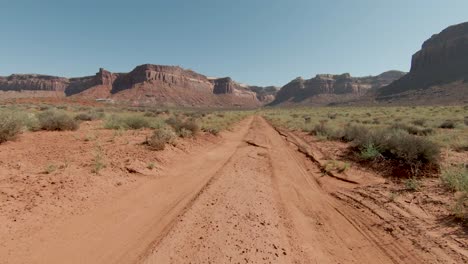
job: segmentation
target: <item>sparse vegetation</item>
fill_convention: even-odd
[[[423,168],[427,168],[436,173],[439,164],[440,150],[449,148],[461,152],[468,151],[468,126],[458,125],[466,116],[466,109],[460,106],[446,107],[376,107],[370,112],[368,108],[352,107],[303,108],[281,109],[267,109],[262,111],[263,115],[276,126],[282,126],[294,130],[308,132],[316,136],[317,140],[337,140],[349,142],[354,151],[362,158],[371,160],[375,157],[383,157],[382,161],[395,161],[394,165],[405,164],[409,175],[420,173]],[[306,118],[291,118],[293,113]],[[337,113],[337,117],[333,119],[329,117],[331,113]]]
[[[101,119],[105,116],[103,112],[96,112],[92,111],[94,112],[80,113],[75,116],[75,120],[84,121],[91,121]]]
[[[144,144],[148,146],[150,149],[158,151],[163,150],[165,149],[165,145],[168,144],[173,144],[176,138],[176,134],[175,133],[172,129],[168,128],[158,128],[160,129],[155,129],[151,137],[147,138]]]
[[[360,156],[363,160],[373,160],[377,159],[381,155],[377,147],[375,147],[373,143],[368,143],[361,149]]]
[[[21,121],[14,112],[7,111],[4,111],[0,112],[0,144],[9,140],[11,140],[15,138],[21,131],[22,127],[22,123]]]
[[[331,172],[335,171],[339,173],[344,173],[350,166],[350,164],[346,162],[336,161],[337,160],[333,160],[326,163],[323,169],[326,172]]]
[[[439,127],[439,128],[448,129],[454,129],[456,126],[456,122],[452,120],[447,120],[443,122]]]
[[[184,120],[180,117],[178,117],[174,116],[166,120],[166,123],[171,126],[178,135],[182,137],[186,137],[190,136],[195,135],[200,131],[200,127],[199,126],[195,120]]]
[[[48,110],[38,114],[37,116],[39,123],[39,128],[43,130],[56,131],[77,130],[79,126],[77,122],[66,113],[59,110]]]
[[[405,189],[408,191],[418,191],[420,189],[421,185],[421,181],[418,179],[414,177],[407,179],[404,181]]]
[[[106,167],[106,165],[104,161],[104,155],[101,147],[100,146],[96,146],[93,160],[92,167],[92,172],[96,174],[99,174],[100,171]]]
[[[161,126],[162,120],[155,118],[151,118],[145,117],[140,114],[121,115],[113,114],[105,119],[104,128],[109,129],[114,129],[118,130],[127,129],[133,129],[152,128],[156,128]]]
[[[57,170],[57,166],[53,165],[54,164],[50,164],[48,165],[47,165],[44,171],[44,173],[48,174],[52,174],[53,172]]]
[[[398,129],[403,130],[413,135],[426,136],[431,134],[434,133],[434,130],[430,128],[421,128],[413,126],[406,124],[400,123],[396,123],[390,127],[392,128],[390,129]]]
[[[446,186],[450,191],[467,192],[468,194],[468,168],[464,165],[460,165],[458,166],[454,166],[447,168],[442,171],[441,180],[444,186]]]
[[[156,166],[157,165],[153,162],[149,162],[151,163],[148,163],[147,168],[151,170],[153,170]]]

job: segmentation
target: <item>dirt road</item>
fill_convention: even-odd
[[[297,151],[261,117],[252,117],[243,122],[235,131],[224,135],[225,140],[221,143],[178,163],[167,171],[163,177],[93,209],[64,223],[46,228],[30,239],[26,245],[10,245],[1,261],[8,263],[455,263],[459,260],[439,248],[422,248],[409,238],[392,234],[385,225],[385,220],[349,205],[324,191],[315,179],[321,175],[320,169],[309,162]],[[22,248],[21,254],[13,248]]]

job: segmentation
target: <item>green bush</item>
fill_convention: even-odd
[[[439,128],[448,129],[454,129],[456,126],[456,122],[452,120],[447,120],[443,122],[439,127]]]
[[[365,143],[367,137],[370,132],[367,127],[356,125],[347,125],[349,126],[345,126],[343,134],[343,139],[345,142],[349,142],[357,140],[357,141],[362,142],[361,145],[368,145]]]
[[[147,138],[148,139],[144,142],[150,149],[155,150],[164,150],[166,144],[173,144],[175,140],[176,136],[176,135],[172,129],[168,128],[162,128],[158,129],[155,129],[151,137]]]
[[[320,136],[324,137],[331,140],[338,140],[342,139],[343,135],[343,131],[334,127],[330,125],[325,121],[320,121],[320,123],[314,126],[310,133],[313,135]]]
[[[127,128],[132,129],[137,129],[146,128],[150,127],[150,122],[146,119],[144,117],[138,116],[129,116],[124,119],[125,124]]]
[[[192,134],[193,135],[197,135],[195,134],[199,133],[200,129],[199,125],[193,120],[190,120],[183,123],[180,129],[185,129],[191,132]]]
[[[426,136],[434,133],[434,130],[429,128],[421,128],[405,124],[401,123],[396,123],[391,126],[391,129],[400,129],[408,132],[409,134],[422,136]]]
[[[381,131],[376,133],[375,138],[379,141],[377,146],[380,146],[383,151],[384,155],[398,159],[411,165],[420,162],[424,164],[431,163],[437,164],[440,153],[440,147],[436,144],[426,139],[412,135],[397,132],[388,134]]]
[[[204,128],[203,131],[211,134],[216,136],[217,135],[219,134],[220,130],[220,129],[215,127],[212,127],[208,128]]]
[[[364,146],[360,153],[360,157],[365,160],[374,160],[380,156],[381,155],[378,149],[372,143],[368,143],[370,144]]]
[[[457,166],[446,169],[442,171],[441,180],[444,186],[453,191],[455,191],[468,192],[468,168],[462,165],[461,166]]]
[[[181,128],[178,132],[177,135],[178,133],[179,137],[186,138],[193,136],[192,131],[185,128]]]
[[[117,130],[122,129],[126,129],[123,119],[123,118],[120,117],[114,114],[115,115],[112,115],[107,118],[106,119],[104,123],[104,128],[109,129],[113,129]]]
[[[428,163],[432,163],[437,164],[440,153],[440,147],[436,144],[426,139],[417,136],[411,135],[401,130],[387,130],[381,129],[371,130],[365,127],[359,126],[348,126],[344,128],[343,136],[343,141],[352,141],[352,144],[362,150],[367,148],[372,145],[372,148],[376,148],[384,157],[399,160],[411,165],[419,163],[425,164]]]
[[[64,112],[56,110],[46,110],[46,111],[39,113],[37,116],[39,123],[39,128],[43,130],[54,131],[77,130],[79,126],[76,120],[72,118]]]
[[[413,177],[413,178],[406,179],[404,183],[405,185],[405,189],[409,191],[416,191],[420,189],[421,185],[421,181]]]
[[[23,124],[22,126],[22,121],[16,116],[14,112],[0,112],[0,144],[9,140],[11,140],[15,138],[21,131]]]
[[[84,121],[91,121],[101,119],[104,117],[104,113],[100,112],[89,112],[85,113],[80,113],[75,116],[75,120]]]
[[[142,116],[136,115],[126,116],[124,117],[116,115],[112,115],[107,118],[106,119],[104,123],[104,128],[109,129],[137,129],[148,128],[153,127],[153,124],[146,118]]]
[[[176,117],[172,117],[168,119],[167,118],[166,123],[169,125],[175,130],[177,134],[180,134],[183,129],[186,130],[190,131],[192,135],[196,135],[200,130],[200,126],[193,120],[189,120],[185,121],[180,118]]]
[[[412,123],[413,124],[419,126],[424,126],[426,122],[426,120],[424,119],[415,119],[417,120],[413,120]]]

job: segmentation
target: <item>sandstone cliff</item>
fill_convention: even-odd
[[[377,99],[381,100],[401,97],[399,93],[410,93],[417,90],[431,90],[435,87],[445,86],[465,90],[465,97],[468,92],[468,22],[456,25],[450,26],[438,34],[433,35],[431,38],[424,42],[421,49],[413,55],[412,59],[410,72],[405,76],[389,85],[378,90],[377,95]],[[464,96],[463,93],[458,96]]]
[[[270,105],[275,105],[285,103],[306,103],[316,99],[320,101],[327,97],[323,95],[331,95],[328,97],[337,99],[341,98],[358,97],[363,95],[372,89],[376,89],[389,84],[393,81],[403,76],[405,73],[397,71],[388,71],[377,76],[357,77],[353,77],[348,73],[339,75],[327,74],[319,74],[315,77],[310,79],[304,79],[300,77],[295,79],[281,88],[276,95],[276,99]],[[334,101],[332,100],[325,100],[327,104]]]
[[[277,92],[281,88],[274,86],[268,86],[264,87],[258,86],[249,86],[248,88],[256,94],[258,100],[263,103],[266,104],[271,103],[276,97]]]
[[[93,76],[74,78],[68,78],[40,75],[12,75],[8,77],[0,77],[0,91],[14,91],[18,92],[39,91],[49,91],[60,96],[69,96],[82,97],[91,99],[106,98],[138,104],[156,104],[176,106],[203,106],[230,107],[234,106],[251,107],[262,105],[255,92],[237,83],[230,78],[210,78],[192,71],[176,66],[169,66],[145,64],[137,67],[129,73],[114,73],[101,69]]]
[[[64,92],[66,88],[69,84],[69,80],[66,78],[45,75],[31,74],[14,74],[7,77],[0,77],[0,91],[17,91],[26,90],[39,91],[43,91]]]

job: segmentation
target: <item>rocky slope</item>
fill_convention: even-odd
[[[263,103],[267,104],[273,102],[276,97],[276,95],[280,88],[275,86],[268,86],[264,87],[258,86],[249,86],[248,88],[252,91],[256,93],[257,99]]]
[[[320,74],[313,78],[309,79],[304,79],[299,77],[282,87],[278,92],[275,99],[270,105],[301,103],[314,104],[328,104],[343,99],[356,98],[361,96],[371,89],[376,89],[389,84],[394,81],[402,77],[405,73],[397,71],[388,71],[377,76],[357,77],[353,77],[348,73],[339,75],[327,74]]]
[[[445,97],[453,95],[452,101],[457,102],[463,102],[460,100],[468,100],[468,22],[460,24],[448,27],[438,34],[433,35],[432,37],[423,43],[421,50],[415,53],[412,58],[411,69],[409,73],[402,78],[385,87],[378,89],[376,96],[378,100],[395,100],[399,101],[405,98],[412,98],[416,100],[435,96],[434,91],[438,91],[443,93]],[[461,91],[456,93],[451,92],[453,89]],[[412,96],[418,94],[418,97]]]
[[[44,94],[51,96],[72,96],[92,99],[105,98],[137,104],[153,104],[179,106],[251,107],[263,104],[258,98],[256,93],[247,87],[242,86],[228,77],[224,78],[209,78],[193,71],[174,66],[167,66],[146,64],[138,66],[129,73],[114,73],[101,69],[93,76],[74,78],[69,78],[41,75],[13,75],[6,77],[0,77],[0,91],[12,91],[20,93],[31,93],[34,97],[33,91],[40,91]]]

